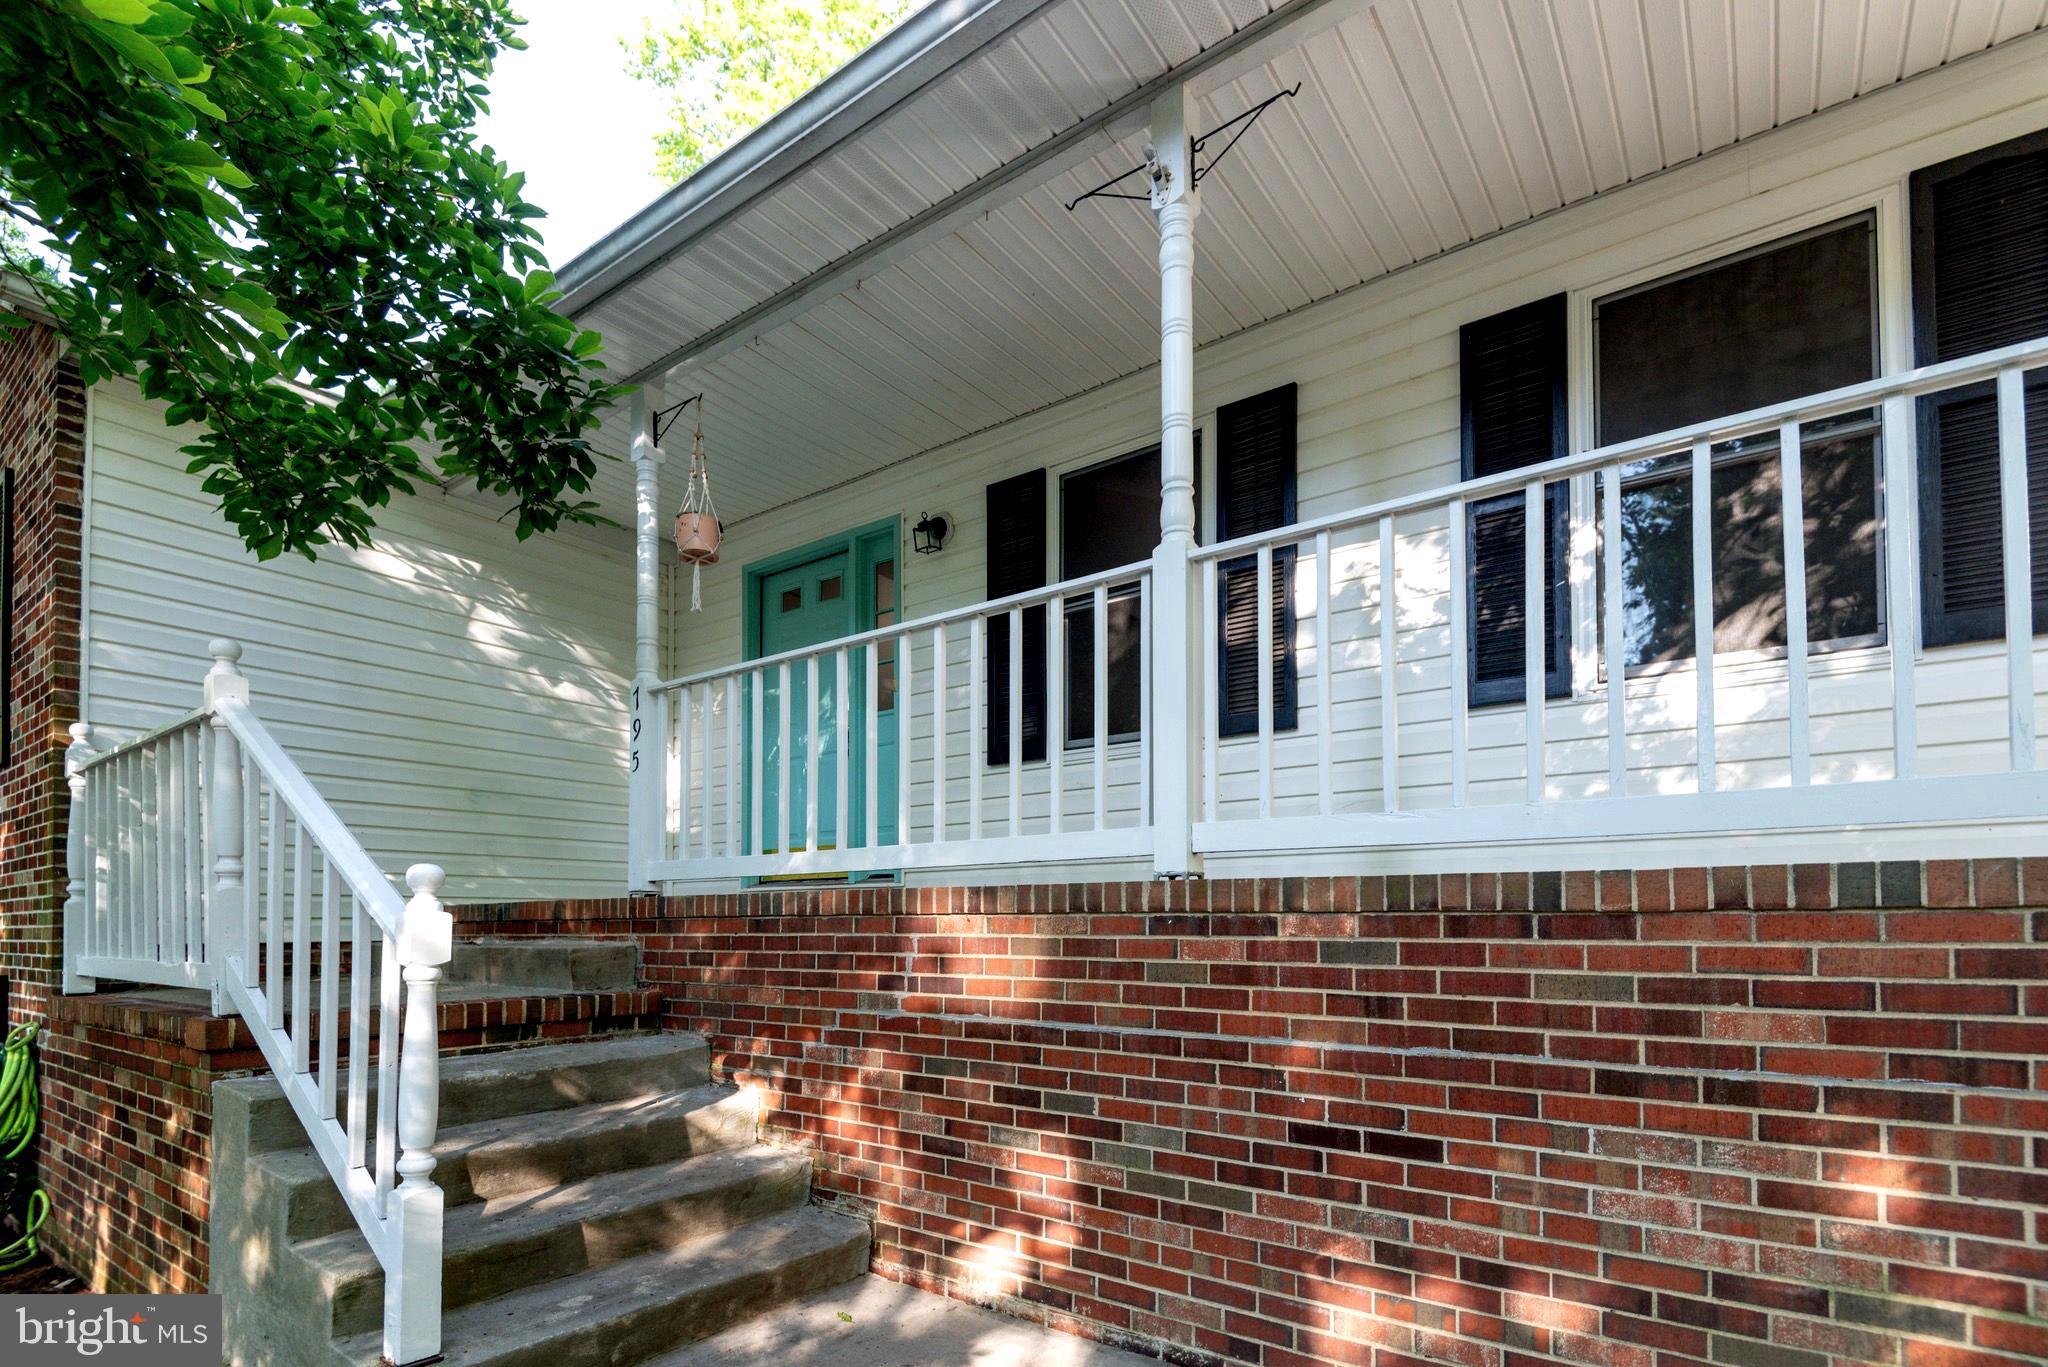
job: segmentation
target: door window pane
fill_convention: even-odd
[[[897,622],[895,588],[895,568],[893,560],[883,560],[876,563],[874,573],[876,615],[874,626],[881,627],[893,625]],[[896,643],[890,639],[879,646],[877,665],[877,704],[880,711],[888,711],[894,709],[896,694]]]

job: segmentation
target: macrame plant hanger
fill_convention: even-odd
[[[722,526],[716,512],[710,488],[702,422],[703,396],[699,394],[670,410],[672,421],[688,403],[697,403],[697,419],[690,458],[690,467],[682,502],[674,522],[674,539],[680,559],[692,567],[691,612],[701,612],[701,567],[718,562],[722,538]]]

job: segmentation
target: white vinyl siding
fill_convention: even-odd
[[[163,723],[198,705],[210,637],[239,640],[254,708],[387,873],[424,860],[448,869],[447,895],[461,900],[618,894],[624,882],[625,792],[622,721],[632,654],[632,561],[622,545],[575,531],[518,542],[489,509],[430,488],[380,509],[373,547],[325,547],[317,564],[291,554],[262,564],[246,551],[177,449],[182,438],[131,385],[106,384],[91,393],[85,714],[106,742]]]
[[[1904,186],[1911,170],[2048,125],[2038,68],[2015,54],[1929,75],[1550,216],[1201,349],[1196,361],[1197,425],[1212,435],[1215,406],[1291,381],[1299,384],[1298,515],[1306,519],[1459,480],[1458,326],[1558,291],[1571,298],[1573,440],[1586,446],[1590,301],[1615,289],[1851,213],[1877,212],[1880,330],[1886,371],[1905,367],[1909,331]],[[1157,375],[1151,371],[728,527],[725,564],[706,573],[702,614],[672,614],[671,666],[683,674],[740,659],[742,565],[890,514],[911,525],[922,511],[947,512],[958,530],[939,556],[907,556],[901,580],[906,621],[983,598],[984,487],[1037,465],[1059,474],[1157,440]],[[1442,516],[1400,524],[1397,554],[1403,590],[1396,645],[1401,710],[1400,806],[1427,807],[1448,801],[1448,649]],[[1335,810],[1379,810],[1377,543],[1371,527],[1336,535]],[[1934,774],[1995,770],[2004,764],[2004,672],[1996,646],[1923,652],[1919,678],[1920,772]],[[1812,659],[1813,776],[1817,782],[1889,773],[1890,685],[1882,652],[1840,651]],[[1783,660],[1717,661],[1721,786],[1783,783],[1787,767]],[[1685,668],[1628,683],[1632,793],[1691,789],[1693,673]],[[1597,793],[1605,787],[1605,710],[1582,640],[1572,697],[1547,711],[1551,797]],[[1277,743],[1276,813],[1314,809],[1316,780],[1312,598],[1302,594],[1299,607],[1300,728]],[[1471,802],[1518,801],[1523,793],[1521,708],[1475,708],[1470,725]],[[1220,795],[1234,812],[1255,796],[1254,742],[1226,742]],[[1634,863],[1699,862],[1715,854],[1669,843],[1581,852],[1576,857]],[[957,652],[949,675],[953,774],[968,752],[965,658]],[[1197,297],[1234,268],[1196,226]],[[1213,524],[1213,435],[1204,442],[1202,515]],[[1132,214],[1134,253],[1151,235],[1142,208],[1111,204],[1091,211]],[[927,683],[916,687],[918,754],[928,747]],[[1007,812],[1000,772],[984,792],[984,812]],[[1126,821],[1137,790],[1129,775],[1119,790]],[[1489,856],[1498,864],[1529,866],[1527,851]],[[1842,838],[1838,858],[1874,845]],[[1060,563],[1056,514],[1050,563]],[[1451,856],[1423,851],[1430,868]]]

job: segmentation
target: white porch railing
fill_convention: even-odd
[[[1200,548],[1188,557],[1197,621],[1184,630],[1141,612],[1147,722],[1133,742],[1050,746],[1040,761],[1019,752],[1025,612],[1093,599],[1094,718],[1105,715],[1105,598],[1117,584],[1152,583],[1143,565],[656,686],[667,817],[652,876],[680,880],[1133,858],[1167,848],[1151,792],[1162,781],[1149,735],[1155,656],[1197,720],[1188,838],[1198,856],[1525,844],[1742,831],[1840,831],[1926,823],[2023,821],[2048,816],[2048,777],[2038,771],[2024,373],[2048,363],[2048,338]],[[1785,649],[1739,656],[1706,648],[1648,678],[1630,677],[1623,483],[1650,463],[1690,487],[1690,639],[1714,641],[1714,451],[1741,438],[1746,459],[1778,462]],[[2005,633],[2001,669],[1984,647],[1922,652],[1916,439],[1920,397],[1988,381],[1995,387]],[[1875,412],[1878,635],[1823,657],[1808,638],[1803,443],[1821,423]],[[1524,675],[1519,702],[1479,706],[1469,697],[1470,509],[1520,498]],[[2003,764],[1921,764],[1922,672],[1942,691],[1965,658],[2003,699]],[[1256,651],[1257,726],[1223,736],[1217,703],[1222,576],[1240,564],[1255,587],[1256,629],[1230,649]],[[1576,513],[1563,565],[1579,667],[1570,697],[1546,697],[1548,490],[1566,489]],[[901,669],[900,719],[893,832],[878,826],[876,676],[892,658]],[[1009,753],[983,763],[986,638],[1008,632]],[[1061,738],[1069,683],[1056,630],[1045,651],[1045,732]],[[838,756],[836,793],[790,782],[792,744],[817,774],[820,744]],[[1276,649],[1298,670],[1294,728],[1277,726]],[[762,697],[789,697],[794,678],[810,712],[763,727]],[[865,748],[865,803],[845,792],[849,745]],[[818,841],[818,814],[851,812],[851,839]],[[854,700],[851,728],[817,712],[821,695]],[[768,829],[806,832],[801,849],[762,839]],[[1840,703],[1841,680],[1854,674],[1862,701]],[[1078,807],[1070,798],[1077,765],[1085,776]]]
[[[176,722],[104,752],[94,750],[90,725],[76,725],[66,760],[72,795],[64,924],[66,991],[91,991],[98,977],[212,989],[216,1009],[240,1013],[385,1271],[384,1357],[401,1365],[440,1354],[442,1192],[431,1180],[439,1098],[436,983],[451,953],[452,920],[436,896],[445,876],[436,865],[414,865],[405,875],[413,897],[405,901],[251,710],[235,643],[215,640],[202,708]]]
[[[1150,857],[1150,631],[1140,633],[1141,724],[1133,737],[1113,737],[1109,729],[1111,610],[1134,605],[1141,621],[1150,615],[1151,567],[1140,564],[654,686],[646,750],[664,758],[666,820],[651,874],[658,879],[801,875],[933,867]],[[1066,704],[1069,655],[1086,632],[1092,727],[1073,737]],[[1031,747],[1024,704],[1027,639],[1044,633],[1045,707],[1037,747]],[[992,754],[985,674],[996,637],[1006,642],[1004,749]]]
[[[1930,822],[1991,821],[2048,816],[2048,777],[2036,772],[2034,662],[2023,373],[2048,358],[2045,339],[1225,542],[1196,552],[1199,599],[1214,609],[1221,565],[1255,557],[1260,685],[1257,731],[1237,742],[1219,737],[1214,705],[1204,707],[1201,796],[1192,839],[1198,853],[1493,844],[1771,830],[1839,830]],[[1996,382],[2005,619],[2007,764],[2002,772],[1923,776],[1919,767],[1920,579],[1915,399],[1990,379]],[[1786,644],[1782,659],[1744,660],[1742,683],[1721,683],[1711,647],[1647,684],[1628,679],[1623,476],[1661,458],[1683,458],[1689,497],[1690,640],[1714,641],[1715,535],[1711,480],[1716,446],[1745,437],[1776,445]],[[1816,801],[1812,647],[1808,625],[1802,432],[1828,419],[1876,410],[1883,640],[1862,650],[1861,668],[1888,676],[1889,746],[1831,766]],[[1471,567],[1467,510],[1520,496],[1524,676],[1519,704],[1477,710],[1467,695]],[[1575,482],[1589,495],[1566,561],[1567,599],[1597,613],[1597,683],[1563,699],[1546,696],[1548,488]],[[1272,676],[1273,561],[1293,559],[1292,603],[1311,670],[1299,715],[1316,768],[1306,793],[1278,795]],[[1349,717],[1332,671],[1342,659],[1369,659],[1372,687]],[[1485,801],[1472,771],[1474,721],[1483,712],[1494,733]],[[1210,620],[1201,635],[1201,680],[1215,679],[1219,636]],[[1371,779],[1338,782],[1331,768],[1348,757],[1373,759]],[[1689,781],[1673,782],[1672,736],[1690,736]],[[1721,732],[1737,723],[1747,732],[1739,755],[1724,757]],[[1503,727],[1519,731],[1520,765],[1500,740]],[[1426,754],[1404,754],[1410,733],[1426,738]],[[1652,715],[1677,700],[1690,714]],[[1726,717],[1739,694],[1750,714]]]

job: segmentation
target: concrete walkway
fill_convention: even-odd
[[[897,1367],[1160,1367],[1156,1361],[873,1276],[869,1276],[762,1316],[676,1353],[652,1360],[646,1367]]]

